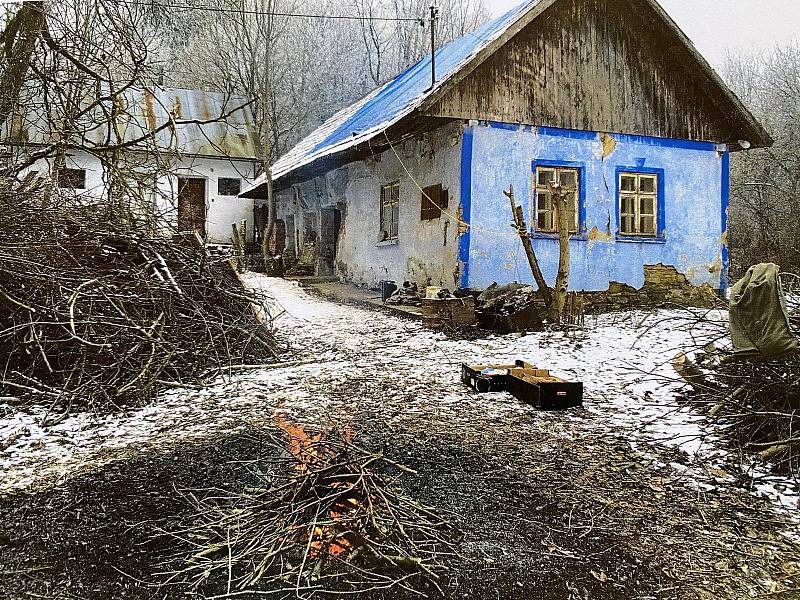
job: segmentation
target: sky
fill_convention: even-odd
[[[658,0],[661,4],[693,42],[706,59],[719,71],[724,65],[727,53],[738,54],[747,52],[751,49],[770,49],[777,44],[800,40],[800,0]],[[498,15],[519,4],[522,0],[485,0],[493,15]]]

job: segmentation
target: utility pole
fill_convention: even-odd
[[[435,58],[436,44],[436,22],[440,11],[436,5],[436,0],[432,0],[430,7],[430,22],[431,44],[431,70],[432,80],[431,89],[435,86],[437,78],[436,75],[436,62]]]

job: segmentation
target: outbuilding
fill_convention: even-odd
[[[104,113],[100,119],[90,112],[73,125],[74,134],[69,142],[63,164],[57,170],[57,184],[64,193],[82,197],[88,202],[102,202],[110,193],[110,166],[112,159],[118,161],[125,176],[125,194],[134,217],[144,227],[153,226],[165,233],[195,231],[210,244],[231,244],[231,223],[248,222],[248,231],[254,233],[253,203],[239,198],[240,192],[251,184],[260,168],[256,130],[249,102],[244,98],[216,92],[155,86],[148,88],[128,88],[117,96],[117,115],[115,126]],[[3,144],[13,152],[19,161],[56,142],[59,133],[51,130],[58,118],[45,118],[45,102],[35,101],[17,111],[3,134]],[[54,159],[39,159],[23,172],[53,173]],[[109,145],[124,147],[114,158],[107,149]]]

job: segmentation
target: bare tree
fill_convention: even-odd
[[[785,269],[800,270],[800,44],[795,43],[766,52],[736,57],[729,57],[725,71],[728,82],[760,119],[775,140],[773,147],[736,153],[732,165],[732,192],[730,239],[734,272],[745,270],[753,263],[767,261],[780,263]]]

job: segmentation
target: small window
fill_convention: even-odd
[[[218,195],[223,196],[238,196],[241,190],[241,179],[237,178],[221,178],[218,179]]]
[[[532,212],[535,216],[534,226],[536,231],[548,233],[557,233],[560,229],[551,195],[547,187],[548,182],[558,182],[562,189],[568,193],[568,206],[570,226],[570,233],[578,233],[579,226],[580,173],[578,168],[558,167],[537,167],[535,172],[534,199],[534,208]]]
[[[619,203],[620,211],[619,220],[620,234],[624,236],[657,237],[658,233],[658,175],[621,172],[619,176]]]
[[[448,208],[449,196],[448,190],[442,188],[441,184],[424,188],[422,194],[420,220],[430,220],[437,219],[441,217],[442,210]]]
[[[400,184],[398,182],[381,187],[380,224],[380,241],[395,240],[398,238],[399,228],[398,224],[399,220],[399,198]]]
[[[82,190],[86,189],[86,173],[85,169],[61,168],[58,173],[58,184],[61,189],[78,189]]]

